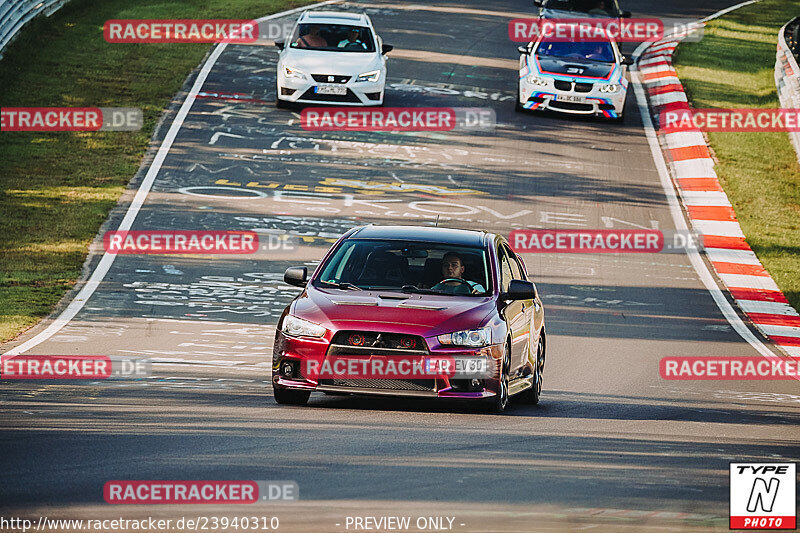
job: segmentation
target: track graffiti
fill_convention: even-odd
[[[219,319],[221,314],[250,315],[254,317],[277,317],[288,303],[296,296],[297,291],[284,284],[280,273],[247,273],[240,276],[202,276],[198,280],[186,283],[175,283],[140,281],[124,284],[124,288],[133,289],[136,296],[135,303],[141,305],[180,308],[180,315],[211,316]]]

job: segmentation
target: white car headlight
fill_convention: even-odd
[[[438,336],[437,338],[440,344],[447,345],[474,347],[482,347],[491,344],[491,328],[487,326],[482,328],[468,330],[464,330]]]
[[[324,336],[327,329],[320,325],[300,318],[292,315],[287,315],[284,320],[281,329],[284,334],[295,337],[314,337],[318,338]]]
[[[620,87],[620,85],[614,84],[605,84],[599,86],[599,91],[602,93],[614,93],[619,91]]]
[[[363,73],[358,75],[355,81],[358,82],[362,82],[366,81],[371,82],[377,82],[380,77],[380,70],[375,70],[369,72]]]
[[[528,76],[526,81],[530,84],[538,86],[545,86],[548,84],[547,79],[535,76]]]
[[[289,78],[293,78],[304,79],[306,75],[298,69],[284,65],[284,71],[285,77]]]

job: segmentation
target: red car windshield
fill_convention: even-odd
[[[438,243],[352,239],[344,242],[319,270],[320,274],[315,279],[314,286],[321,288],[332,287],[354,290],[358,289],[367,290],[372,289],[441,294],[466,295],[488,295],[492,289],[490,261],[485,249]]]

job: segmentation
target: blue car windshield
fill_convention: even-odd
[[[342,243],[328,260],[318,268],[320,274],[315,279],[314,286],[321,288],[332,287],[351,290],[389,290],[422,293],[464,295],[486,295],[491,293],[492,287],[491,270],[487,251],[481,248],[429,242],[372,240],[366,239],[350,239]]]
[[[596,16],[613,17],[620,16],[621,12],[617,0],[544,0],[542,7],[545,9],[583,13]]]
[[[606,41],[596,42],[571,42],[549,41],[542,41],[536,50],[536,54],[540,56],[549,56],[587,61],[594,61],[608,63],[615,63],[615,58],[613,49],[610,43]]]

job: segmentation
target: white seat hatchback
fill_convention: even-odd
[[[340,12],[306,11],[300,16],[293,29],[288,41],[276,41],[276,45],[280,50],[277,66],[277,93],[276,102],[279,108],[291,102],[348,105],[375,106],[383,104],[386,75],[386,53],[392,49],[392,45],[385,45],[375,32],[371,21],[366,14]]]

